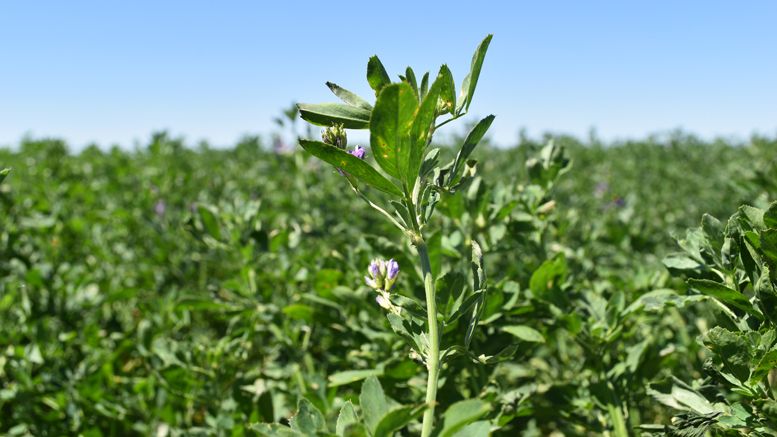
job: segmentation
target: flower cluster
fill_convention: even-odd
[[[386,260],[375,259],[370,264],[368,268],[368,274],[365,278],[366,284],[379,293],[376,299],[377,303],[383,308],[395,313],[399,313],[399,308],[391,303],[389,297],[389,293],[392,289],[396,281],[399,271],[399,264],[394,259]]]
[[[369,275],[365,276],[365,280],[368,286],[378,291],[383,291],[387,292],[392,289],[399,272],[399,265],[394,259],[386,260],[375,259],[370,264],[368,270]]]
[[[333,145],[340,149],[345,149],[347,144],[347,136],[346,131],[343,124],[334,124],[333,126],[325,128],[322,132],[322,142]]]

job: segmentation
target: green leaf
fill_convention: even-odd
[[[491,406],[486,402],[476,399],[470,399],[457,402],[451,405],[445,412],[443,416],[443,428],[438,437],[450,437],[467,425],[487,414],[491,410]]]
[[[489,34],[479,45],[476,49],[472,58],[470,71],[463,81],[458,106],[456,110],[457,113],[461,113],[462,109],[468,110],[477,84],[485,56],[493,35]]]
[[[687,282],[691,288],[703,294],[717,299],[723,303],[752,314],[757,314],[746,296],[741,293],[726,286],[720,283],[705,279],[689,279]]]
[[[419,98],[422,99],[424,98],[428,91],[429,81],[429,72],[425,72],[423,76],[421,81],[420,88],[420,93]]]
[[[452,186],[456,184],[460,178],[458,173],[461,166],[467,159],[477,145],[482,139],[492,123],[495,117],[494,115],[489,115],[477,123],[468,134],[455,159],[452,169],[450,173],[448,187]]]
[[[227,304],[213,300],[211,297],[205,298],[189,297],[191,298],[183,298],[176,303],[175,308],[179,310],[198,311],[211,311],[215,312],[224,311],[234,311],[239,309],[240,307]]]
[[[762,381],[772,370],[777,369],[777,346],[775,346],[761,357],[751,376],[751,380],[750,381],[752,385],[756,385],[762,382]]]
[[[766,317],[774,323],[777,324],[777,311],[774,310],[777,308],[777,293],[770,277],[770,270],[767,265],[763,265],[762,268],[761,273],[754,287],[755,294],[758,299],[759,306]]]
[[[455,83],[451,71],[447,65],[441,65],[436,81],[440,81],[440,95],[439,97],[443,103],[444,109],[441,114],[449,113],[453,114],[456,107],[456,94]]]
[[[391,83],[390,78],[383,65],[377,56],[373,56],[368,60],[367,73],[367,79],[370,86],[375,92],[377,97],[383,88]]]
[[[471,259],[471,268],[473,272],[473,286],[474,296],[477,296],[477,300],[474,303],[465,335],[464,344],[465,348],[469,348],[474,331],[478,324],[482,315],[485,306],[486,284],[486,275],[483,266],[483,256],[481,247],[474,238],[471,243],[472,248]]]
[[[760,234],[760,250],[763,255],[764,260],[767,262],[772,269],[777,269],[777,229],[767,229]]]
[[[6,168],[1,170],[0,171],[0,183],[4,182],[3,181],[7,176],[10,172],[11,170],[10,168]]]
[[[423,414],[427,407],[425,403],[417,406],[402,406],[393,408],[382,417],[377,425],[373,434],[373,437],[389,437],[396,431],[404,427],[409,423]]]
[[[691,411],[702,414],[708,414],[717,412],[714,406],[702,396],[696,392],[679,387],[675,385],[671,388],[671,393],[662,393],[648,387],[647,393],[661,403],[671,408],[683,411]]]
[[[333,93],[342,100],[349,105],[357,107],[370,111],[372,110],[372,105],[354,93],[343,88],[334,83],[330,82],[326,82],[326,84]]]
[[[272,437],[305,437],[301,433],[279,424],[257,423],[259,424],[251,424],[247,427],[261,436]]]
[[[370,142],[372,151],[376,160],[382,169],[391,176],[404,181],[410,159],[411,148],[410,133],[418,104],[415,94],[410,86],[406,82],[385,86],[379,95],[374,108],[370,125]]]
[[[568,171],[571,166],[571,160],[565,156],[565,149],[557,144],[551,139],[540,151],[538,155],[527,160],[525,164],[529,173],[530,180],[535,183],[547,189],[551,187],[558,177]]]
[[[487,437],[491,435],[490,428],[490,423],[487,421],[477,421],[479,422],[474,422],[464,427],[453,435],[452,437]]]
[[[765,211],[748,205],[743,205],[739,207],[739,211],[756,230],[762,230],[766,228],[764,220]]]
[[[719,220],[712,216],[705,213],[702,218],[701,226],[708,243],[715,251],[719,252],[721,248],[724,239],[723,226]]]
[[[351,425],[358,423],[358,418],[352,403],[349,401],[347,401],[340,410],[336,424],[336,434],[339,436],[344,436],[347,428]]]
[[[668,269],[683,270],[695,270],[701,268],[701,264],[697,261],[683,254],[677,253],[679,254],[671,254],[663,259],[663,263]]]
[[[530,327],[523,325],[515,325],[511,326],[506,326],[502,328],[503,331],[508,333],[524,341],[529,342],[544,343],[545,339],[540,332]]]
[[[299,139],[299,144],[307,151],[318,158],[338,168],[361,181],[379,190],[392,195],[398,196],[402,196],[402,191],[366,162],[337,147],[322,142]]]
[[[694,303],[707,298],[701,295],[679,296],[674,289],[656,289],[642,295],[620,313],[623,317],[638,311],[656,312],[661,311],[666,307],[674,306],[675,307],[682,307],[689,303]]]
[[[773,202],[769,207],[764,213],[763,217],[763,221],[764,225],[768,228],[777,228],[777,202]]]
[[[362,385],[361,393],[359,399],[365,423],[370,431],[374,435],[379,423],[389,410],[388,400],[385,395],[379,380],[376,377],[372,376],[366,379]]]
[[[426,148],[431,138],[431,132],[435,122],[437,101],[439,96],[440,84],[439,80],[434,82],[431,88],[419,107],[411,128],[411,143],[410,160],[408,164],[408,172],[406,181],[411,192],[419,172]]]
[[[561,286],[567,275],[567,268],[566,261],[563,254],[557,254],[554,258],[544,261],[542,265],[534,271],[530,279],[530,288],[534,296],[541,299],[549,300],[561,308],[561,300],[562,296],[551,295],[551,292]]]
[[[483,255],[482,250],[478,242],[474,238],[471,242],[471,266],[473,273],[473,291],[478,291],[486,289],[486,278],[485,271],[483,267]]]
[[[316,435],[318,431],[326,432],[326,421],[323,415],[311,402],[304,398],[301,398],[298,404],[298,411],[296,415],[290,419],[290,428],[306,435]]]
[[[370,434],[362,423],[356,423],[358,424],[353,424],[346,427],[343,437],[370,437]]]
[[[301,118],[313,124],[327,127],[341,123],[346,129],[368,129],[370,124],[370,111],[361,107],[338,103],[324,103],[320,104],[298,104]]]
[[[445,318],[447,323],[452,323],[449,319],[452,314],[460,307],[464,298],[464,290],[467,277],[462,272],[449,271],[441,277],[437,279],[435,287],[438,310]]]
[[[706,333],[703,339],[704,345],[714,353],[713,361],[722,364],[723,370],[731,374],[737,379],[743,383],[749,379],[752,354],[748,339],[745,334],[730,331],[717,325]]]
[[[197,208],[198,213],[204,229],[210,236],[216,240],[221,240],[221,231],[219,223],[215,212],[208,207],[200,204]]]
[[[418,85],[416,77],[412,68],[408,66],[406,69],[405,79],[406,81],[412,88],[415,92],[417,99],[418,97]]]
[[[307,305],[297,303],[286,306],[282,309],[283,314],[287,316],[292,319],[299,320],[312,321],[314,313],[314,309]]]
[[[437,166],[439,162],[440,148],[434,148],[427,153],[423,160],[419,173],[420,176],[425,176],[433,171],[436,166]]]
[[[359,381],[371,376],[382,376],[384,372],[382,369],[368,369],[364,370],[354,370],[338,372],[328,376],[329,383],[329,387],[335,387],[348,384]]]

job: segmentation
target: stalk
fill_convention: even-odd
[[[429,330],[429,349],[427,359],[428,376],[425,402],[428,407],[423,416],[422,431],[421,437],[427,437],[431,435],[434,423],[434,412],[438,385],[439,365],[439,336],[437,318],[436,299],[430,263],[426,243],[422,241],[416,245],[420,259],[424,282]]]

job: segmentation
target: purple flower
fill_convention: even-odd
[[[398,262],[393,259],[390,259],[387,264],[388,278],[391,279],[395,279],[399,272],[399,267]]]
[[[388,291],[392,289],[397,278],[399,271],[399,264],[393,259],[389,259],[391,260],[385,262],[386,268],[386,277],[384,287],[385,290]]]
[[[166,203],[162,200],[158,200],[154,206],[154,210],[157,216],[161,216],[160,217],[164,215],[166,210]]]
[[[382,264],[381,260],[374,259],[370,264],[368,269],[370,274],[374,277],[376,277],[380,275],[380,264]]]
[[[368,270],[369,275],[365,277],[365,281],[369,287],[374,289],[379,290],[383,289],[385,277],[385,271],[384,260],[375,259],[371,261]]]
[[[361,146],[355,146],[357,147],[353,150],[348,152],[352,155],[358,158],[363,160],[365,158],[366,150]]]
[[[363,147],[359,146],[355,146],[357,147],[353,150],[349,151],[346,152],[358,158],[363,160],[365,156],[366,151]],[[336,169],[341,176],[345,176],[346,174],[342,169],[338,168]]]
[[[368,275],[364,277],[367,285],[378,291],[388,292],[392,289],[399,272],[399,264],[393,259],[388,260],[374,259],[371,262],[368,268]]]

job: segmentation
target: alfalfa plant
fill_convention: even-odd
[[[454,159],[445,165],[440,165],[440,149],[429,149],[434,133],[443,126],[464,116],[470,107],[492,35],[488,35],[475,50],[469,71],[457,93],[452,73],[446,65],[441,66],[436,77],[424,74],[419,83],[413,70],[409,66],[396,83],[392,82],[381,61],[374,55],[368,62],[367,79],[376,96],[374,104],[331,82],[326,84],[343,103],[299,104],[300,115],[306,121],[324,127],[321,141],[300,139],[299,143],[306,151],[335,167],[359,197],[402,232],[416,251],[425,290],[425,304],[410,297],[391,292],[400,268],[394,260],[374,260],[368,268],[367,284],[377,292],[376,300],[386,311],[393,330],[408,340],[414,354],[423,361],[428,372],[425,399],[420,405],[400,408],[387,408],[378,382],[375,378],[366,380],[362,391],[362,421],[348,420],[375,436],[398,429],[423,414],[422,437],[433,433],[439,374],[443,361],[461,353],[486,363],[492,358],[470,352],[469,345],[483,309],[486,287],[481,251],[476,241],[472,241],[473,293],[462,304],[452,319],[468,320],[468,328],[463,338],[445,343],[453,345],[441,351],[441,325],[452,320],[443,320],[436,307],[435,284],[426,239],[435,223],[430,220],[442,196],[454,196],[471,182],[476,173],[476,162],[468,159],[494,120],[493,114],[483,118],[469,132]],[[368,129],[370,134],[370,151],[358,147],[348,150],[346,129]],[[453,407],[446,412],[446,420],[440,435],[451,435],[481,416],[475,415],[469,420],[457,420]],[[384,192],[383,202],[374,195],[375,191]],[[482,430],[487,422],[472,424]],[[344,425],[337,427],[338,434],[346,431]],[[352,407],[345,416],[355,416]],[[370,155],[378,166],[370,164]]]
[[[671,425],[644,425],[642,429],[678,435],[777,436],[777,272],[777,201],[764,209],[743,205],[725,224],[710,215],[704,214],[700,227],[689,230],[678,242],[682,251],[668,257],[663,261],[671,271],[684,274],[690,294],[673,300],[708,301],[718,314],[711,328],[698,339],[708,352],[704,370],[709,378],[690,384],[676,379],[663,391],[650,389],[650,393],[659,401],[677,411]]]

